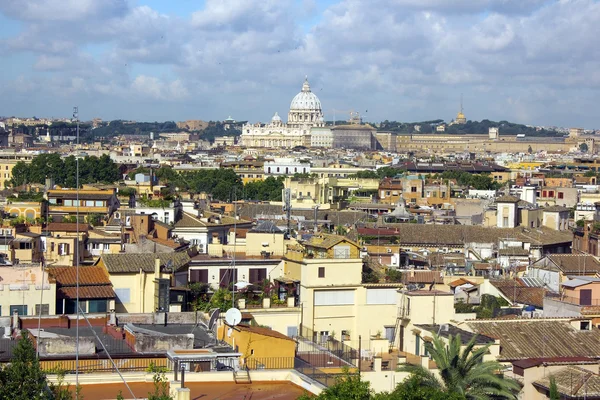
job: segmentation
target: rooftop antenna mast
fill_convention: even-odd
[[[79,276],[79,206],[80,202],[79,197],[79,154],[76,154],[76,246],[75,250],[76,284],[76,360],[76,389],[79,389],[79,326],[80,308],[79,285],[80,281]],[[73,118],[76,122],[76,148],[79,152],[79,133],[80,129],[79,126],[78,105],[73,108]]]
[[[285,188],[283,198],[284,196],[284,203],[283,210],[286,214],[287,224],[287,232],[289,236],[291,232],[291,189],[289,188]]]

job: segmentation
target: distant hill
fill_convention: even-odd
[[[524,134],[528,136],[562,136],[563,134],[553,130],[539,129],[521,124],[513,123],[506,121],[501,121],[497,122],[485,119],[481,121],[468,121],[464,124],[447,125],[444,134],[487,134],[490,127],[498,127],[500,135],[513,135]],[[409,134],[438,134],[435,130],[436,126],[445,122],[442,120],[436,120],[416,122],[402,122],[385,120],[379,124],[378,131],[384,131]],[[420,130],[416,130],[414,126],[420,126]]]

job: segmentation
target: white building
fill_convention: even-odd
[[[301,160],[290,158],[276,158],[273,160],[264,162],[264,171],[265,175],[272,176],[282,176],[293,175],[297,173],[304,173],[311,174],[311,163],[305,160]]]
[[[316,147],[325,148],[331,148],[333,145],[333,134],[330,128],[324,127],[313,127],[311,130],[310,142],[310,146],[314,148]]]
[[[307,79],[305,79],[301,92],[294,97],[291,103],[287,123],[283,123],[281,118],[276,112],[269,124],[246,124],[242,126],[241,145],[247,147],[292,148],[298,146],[310,146],[311,142],[310,137],[312,127],[324,127],[324,122],[321,103],[317,96],[311,90]]]

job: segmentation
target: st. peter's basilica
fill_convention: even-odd
[[[267,147],[290,148],[298,146],[310,146],[310,141],[311,128],[316,127],[323,127],[325,124],[320,100],[311,90],[307,79],[305,79],[301,90],[293,99],[290,106],[287,123],[283,123],[281,118],[276,112],[269,124],[245,124],[242,129],[241,141],[241,145],[247,147]]]

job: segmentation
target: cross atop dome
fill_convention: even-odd
[[[302,87],[302,92],[311,92],[310,86],[309,84],[307,75],[305,75],[305,80]]]

